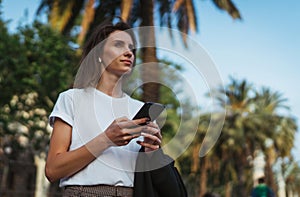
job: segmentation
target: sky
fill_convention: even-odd
[[[272,90],[282,93],[283,97],[288,99],[286,103],[291,109],[289,114],[297,119],[298,126],[300,122],[300,62],[300,0],[233,0],[241,15],[243,20],[234,20],[225,12],[218,9],[213,5],[212,1],[206,0],[199,1],[195,0],[197,6],[199,29],[199,33],[191,35],[207,52],[212,58],[225,84],[229,82],[229,75],[240,80],[245,79],[257,88],[268,87]],[[31,22],[40,0],[2,0],[2,6],[3,18],[6,20],[10,19],[9,28],[13,31],[19,23]],[[295,143],[296,147],[293,151],[293,155],[300,161],[300,133],[297,131]],[[28,17],[24,17],[26,9]]]
[[[216,9],[210,1],[201,2],[198,12],[200,12],[200,27],[199,40],[208,51],[213,58],[226,84],[229,75],[239,79],[245,79],[257,87],[265,86],[270,88],[274,91],[278,91],[289,100],[285,103],[291,108],[290,114],[296,118],[299,126],[300,120],[300,90],[299,86],[300,82],[300,11],[300,1],[296,0],[288,0],[284,1],[274,0],[234,0],[235,4],[240,11],[243,19],[240,21],[233,20],[223,12]],[[298,130],[295,143],[296,147],[293,152],[298,161],[300,160],[300,135]]]

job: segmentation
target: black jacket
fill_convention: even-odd
[[[174,165],[174,160],[168,156],[164,154],[162,150],[160,149],[152,153],[146,155],[143,148],[141,148],[136,163],[136,169],[134,181],[134,192],[133,197],[187,197],[187,192],[184,184],[178,171]]]

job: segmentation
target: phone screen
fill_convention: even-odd
[[[157,118],[162,112],[165,108],[165,106],[161,104],[152,102],[146,102],[137,113],[133,118],[133,120],[135,119],[146,118],[146,117],[150,119],[150,121],[153,121],[157,119]]]

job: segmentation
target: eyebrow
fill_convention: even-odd
[[[122,40],[117,38],[118,39],[111,40],[114,42],[121,42],[126,43],[126,42]],[[131,44],[130,42],[129,44]]]
[[[123,44],[127,44],[125,41],[118,39],[114,39],[116,40],[112,40],[112,42],[122,42]],[[134,43],[128,43],[128,45],[129,47],[134,48],[135,44],[134,46]]]

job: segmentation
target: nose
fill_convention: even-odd
[[[129,57],[129,58],[133,56],[134,55],[132,50],[129,50],[129,49],[125,51],[124,56]]]

